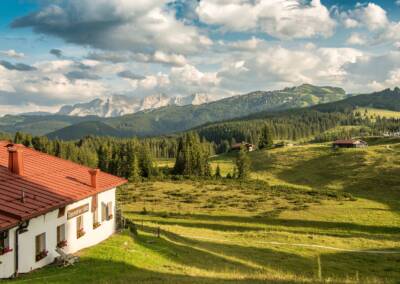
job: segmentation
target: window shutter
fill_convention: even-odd
[[[103,202],[102,205],[102,222],[104,222],[107,218],[107,209],[105,204]]]
[[[109,221],[111,219],[113,214],[112,209],[112,202],[109,202],[107,205],[107,212],[108,210],[107,215]]]
[[[46,248],[46,234],[44,234],[46,233],[42,234],[41,241],[41,251],[44,251]]]
[[[60,243],[61,241],[61,226],[58,226],[57,229],[57,243]]]
[[[92,199],[92,212],[95,212],[97,210],[98,206],[98,196],[97,194],[93,196]]]
[[[36,255],[37,255],[41,252],[40,247],[40,236],[36,236],[35,241]]]

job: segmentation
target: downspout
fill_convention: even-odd
[[[27,229],[29,225],[29,219],[28,221],[22,222],[19,226],[15,232],[15,270],[14,277],[16,277],[18,276],[19,264],[19,235],[28,231]]]

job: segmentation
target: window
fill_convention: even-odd
[[[108,202],[110,203],[107,203],[107,220],[111,220],[113,217],[113,215],[112,202]]]
[[[7,253],[12,251],[11,247],[10,249],[9,237],[9,233],[8,231],[4,231],[0,233],[0,255],[3,255]]]
[[[93,212],[93,229],[94,229],[98,228],[101,224],[100,225],[98,214],[98,210],[97,210]]]
[[[36,245],[36,261],[39,261],[43,259],[48,256],[48,252],[46,249],[46,235],[47,234],[43,233],[35,237]]]
[[[57,227],[57,247],[62,248],[67,246],[66,237],[65,224],[63,224]]]
[[[63,208],[59,208],[58,217],[59,218],[60,218],[64,216],[65,216],[66,207],[61,207]]]
[[[105,203],[102,203],[102,208],[101,206],[102,212],[102,222],[106,221],[107,220],[107,216],[106,205]]]
[[[110,220],[114,217],[113,216],[112,202],[107,203],[102,203],[102,221]]]
[[[84,236],[85,235],[83,219],[83,218],[82,214],[81,216],[78,216],[76,220],[77,220],[77,237],[78,239]]]
[[[95,229],[99,227],[100,225],[98,213],[98,196],[96,195],[92,197],[92,205],[93,223],[93,229]]]

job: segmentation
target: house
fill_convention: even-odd
[[[116,228],[115,213],[116,187],[124,184],[126,180],[55,157],[34,150],[23,146],[0,141],[0,278],[8,278],[21,273],[26,273],[52,263],[58,255],[55,251],[56,247],[62,247],[66,253],[74,253],[82,249],[96,244],[106,239],[114,233]]]
[[[368,143],[364,141],[360,140],[356,140],[351,139],[347,140],[338,140],[333,142],[333,147],[336,148],[358,148],[367,147],[368,145]]]
[[[240,151],[241,147],[243,146],[250,152],[254,151],[255,149],[255,145],[249,143],[243,142],[241,143],[237,143],[232,145],[230,151]]]

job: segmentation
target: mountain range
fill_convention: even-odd
[[[170,97],[164,94],[160,94],[149,96],[143,98],[131,97],[120,95],[115,95],[105,98],[99,98],[86,103],[81,103],[73,105],[65,105],[56,113],[59,115],[79,116],[81,117],[95,115],[101,117],[117,117],[142,111],[154,109],[170,106],[199,105],[213,101],[213,97],[208,94],[203,94],[198,93],[187,96],[180,96]]]
[[[8,115],[0,118],[0,131],[13,133],[17,131],[26,132],[35,135],[45,135],[53,139],[77,139],[87,135],[107,135],[127,137],[132,136],[146,136],[165,135],[187,130],[204,124],[227,120],[243,117],[261,112],[275,112],[290,109],[306,107],[343,100],[349,97],[343,89],[334,87],[320,87],[307,84],[275,91],[258,91],[210,102],[210,98],[197,95],[187,98],[167,98],[162,95],[138,102],[130,103],[123,98],[119,97],[103,100],[99,99],[86,104],[80,104],[62,108],[58,114],[46,115]]]

